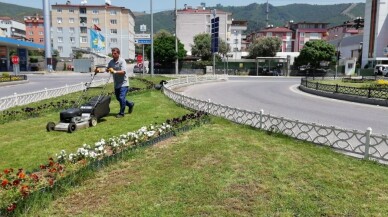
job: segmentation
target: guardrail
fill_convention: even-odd
[[[6,97],[0,98],[0,111],[13,107],[18,106],[25,105],[30,103],[64,95],[71,93],[85,90],[86,86],[84,82],[73,85],[67,85],[63,87],[49,89],[45,88],[44,90],[26,93],[20,94],[14,93],[16,94]],[[92,83],[91,87],[101,86],[108,81],[105,79],[99,79],[101,80],[96,80]]]
[[[345,94],[349,95],[358,96],[369,98],[384,99],[384,100],[388,99],[388,89],[386,88],[359,88],[346,86],[336,85],[324,84],[317,82],[316,81],[304,78],[301,78],[301,86],[312,89],[326,92],[335,93]]]
[[[173,91],[174,87],[189,85],[204,81],[215,81],[221,78],[218,76],[212,76],[202,77],[193,76],[185,78],[183,77],[171,81],[163,87],[164,94],[176,102],[186,107],[197,110],[203,111],[216,116],[222,117],[237,123],[247,125],[264,130],[283,134],[298,139],[315,143],[321,145],[328,146],[339,151],[355,157],[375,160],[381,163],[388,164],[388,137],[384,135],[371,134],[373,129],[369,128],[364,132],[339,128],[334,126],[327,126],[304,122],[281,117],[273,116],[269,114],[265,114],[263,110],[257,112],[235,108],[202,100],[196,99]]]

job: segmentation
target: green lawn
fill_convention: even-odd
[[[41,207],[33,209],[24,216],[385,216],[388,211],[388,190],[386,186],[388,179],[387,167],[370,162],[354,159],[334,152],[329,149],[274,134],[270,135],[252,128],[231,123],[225,120],[214,118],[212,123],[146,149],[140,149],[126,160],[110,166],[98,172],[91,178],[71,189],[65,190],[62,196],[57,198]]]
[[[93,173],[85,174],[86,179],[72,186],[60,186],[61,193],[46,193],[47,197],[36,202],[23,216],[385,216],[388,211],[387,167],[368,161],[359,160],[337,153],[327,148],[275,134],[270,135],[265,132],[218,118],[211,118],[213,122],[148,148],[139,148],[123,160]],[[107,117],[95,127],[81,130],[71,134],[64,132],[46,132],[45,126],[48,121],[57,121],[60,113],[52,112],[37,118],[15,121],[0,125],[1,136],[0,155],[0,169],[11,167],[33,169],[46,162],[48,158],[63,149],[73,152],[84,143],[91,144],[103,138],[110,138],[155,122],[162,123],[167,119],[180,116],[189,112],[178,106],[158,91],[148,91],[128,96],[137,103],[133,113],[117,120],[114,116],[118,110],[118,103],[114,98],[111,104],[111,115]]]

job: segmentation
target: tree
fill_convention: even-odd
[[[212,58],[211,47],[211,35],[207,33],[202,33],[195,36],[194,37],[194,43],[192,46],[192,55],[194,56],[201,57],[202,60],[209,60]],[[226,42],[219,38],[219,49],[218,54],[221,55],[225,55],[228,51],[228,47]]]
[[[309,65],[313,68],[319,68],[322,61],[332,61],[333,57],[336,53],[336,49],[334,45],[330,44],[325,41],[321,40],[316,40],[318,41],[310,41],[305,44],[303,48],[300,52],[300,54],[295,60],[294,66],[298,66],[305,65]]]
[[[255,39],[248,49],[250,58],[263,57],[272,57],[276,56],[276,52],[279,52],[281,47],[282,42],[280,38],[274,37],[260,37]]]
[[[185,51],[184,46],[178,39],[178,53],[175,52],[175,36],[164,30],[160,31],[154,35],[154,61],[162,64],[167,63],[171,63],[175,61],[177,56],[179,60],[183,59],[186,55],[186,49]],[[151,46],[147,46],[145,51],[148,59],[150,60],[151,54]]]

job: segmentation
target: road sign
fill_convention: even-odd
[[[133,38],[138,39],[150,39],[151,38],[150,34],[135,34],[135,37]]]
[[[137,54],[137,62],[138,64],[143,62],[143,56],[139,54],[138,56]]]
[[[141,32],[145,32],[146,30],[146,25],[142,24],[144,25],[140,25],[140,30]]]
[[[13,57],[12,55],[12,63],[15,64],[19,64],[19,57],[14,55]]]
[[[151,39],[135,39],[135,43],[140,44],[151,44]]]

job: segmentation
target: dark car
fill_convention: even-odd
[[[135,65],[133,71],[133,73],[143,73],[143,66],[141,65]],[[145,67],[144,69],[144,73],[147,73],[147,69]]]

